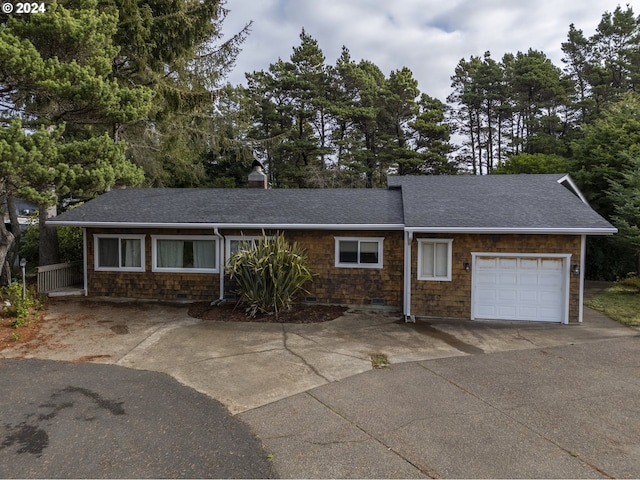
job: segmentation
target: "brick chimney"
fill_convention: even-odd
[[[267,189],[267,176],[264,171],[263,165],[258,160],[254,160],[252,164],[253,170],[248,176],[248,188],[252,188]]]

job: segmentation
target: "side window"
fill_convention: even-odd
[[[335,237],[335,266],[347,268],[382,268],[383,262],[383,238],[365,238],[343,237]]]
[[[418,239],[418,280],[451,281],[452,246],[452,240],[448,239]]]
[[[263,237],[259,236],[226,236],[226,245],[225,256],[227,263],[230,258],[242,249],[250,249],[255,248],[256,243]],[[268,239],[274,238],[270,236],[265,237]]]
[[[94,237],[95,267],[95,271],[144,271],[144,235],[97,235]]]

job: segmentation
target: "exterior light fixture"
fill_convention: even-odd
[[[574,264],[571,269],[572,273],[576,276],[578,276],[580,273],[580,267],[578,264]]]
[[[470,266],[469,262],[465,262],[463,266],[465,271],[470,271]]]

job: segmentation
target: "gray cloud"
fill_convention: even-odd
[[[620,2],[613,0],[394,0],[274,0],[227,0],[226,7],[231,11],[224,24],[225,34],[231,35],[252,19],[253,29],[238,58],[237,65],[228,80],[233,84],[244,83],[244,73],[265,69],[279,58],[288,59],[297,44],[302,27],[319,42],[329,64],[335,63],[343,45],[348,47],[354,60],[367,59],[378,65],[385,74],[406,66],[413,71],[422,91],[443,100],[450,92],[450,77],[460,59],[483,55],[485,51],[491,51],[493,59],[499,60],[506,52],[526,51],[530,48],[543,51],[556,65],[561,66],[561,44],[565,39],[571,22],[588,35],[592,34],[605,11],[613,11]]]

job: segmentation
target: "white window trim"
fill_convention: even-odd
[[[244,235],[233,235],[231,236],[225,236],[225,261],[228,263],[230,259],[230,245],[231,241],[243,241],[241,240],[250,241],[258,241],[263,238],[266,238],[270,240],[274,238],[273,236],[251,235],[250,236]]]
[[[219,237],[215,235],[151,235],[152,241],[152,272],[163,273],[219,273],[219,249],[217,243],[215,244],[214,248],[215,262],[216,268],[163,268],[157,266],[157,240],[205,240],[219,242]]]
[[[417,275],[417,279],[421,281],[451,281],[452,277],[452,245],[453,239],[433,238],[418,238]],[[431,276],[425,275],[422,271],[422,252],[424,244],[436,244],[434,243],[447,244],[447,276]]]
[[[342,268],[372,268],[379,269],[383,268],[383,247],[384,237],[334,237],[335,241],[335,267]],[[378,263],[360,263],[359,261],[356,263],[340,263],[340,252],[339,247],[340,241],[358,241],[358,257],[359,259],[360,244],[362,242],[378,242]]]
[[[146,235],[142,234],[94,234],[94,271],[131,272],[145,272],[145,241]],[[115,238],[119,240],[124,239],[139,239],[141,242],[141,250],[140,254],[141,262],[141,267],[101,267],[99,264],[99,240],[103,238]],[[120,253],[121,255],[120,246],[120,241],[118,247],[118,255],[119,253],[118,263],[121,264]]]

